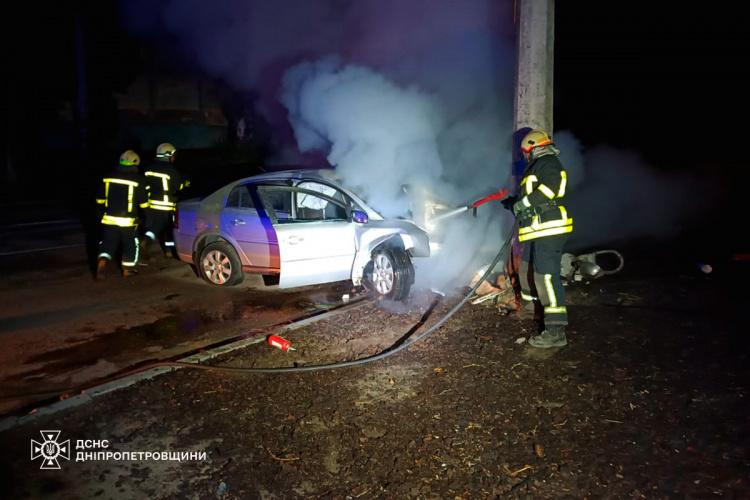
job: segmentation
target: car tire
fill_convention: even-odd
[[[201,253],[197,267],[200,275],[204,280],[213,285],[222,286],[233,286],[239,284],[243,279],[240,260],[232,246],[224,242],[216,242],[207,245]]]
[[[404,249],[392,246],[385,246],[377,248],[372,254],[372,259],[364,268],[363,284],[368,292],[388,300],[403,301],[408,297],[411,286],[414,280],[414,272],[410,257]]]

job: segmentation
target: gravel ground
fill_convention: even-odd
[[[571,322],[568,347],[539,351],[520,341],[536,332],[534,322],[503,315],[492,305],[465,306],[443,326],[413,346],[385,359],[349,368],[268,375],[182,369],[95,399],[91,404],[44,417],[1,434],[4,462],[0,491],[6,498],[223,498],[227,499],[472,498],[667,498],[671,499],[750,498],[750,452],[748,436],[748,347],[737,304],[726,301],[731,273],[721,276],[650,274],[633,265],[618,276],[568,287]],[[403,339],[428,310],[434,297],[416,290],[406,305],[376,302],[284,334],[298,350],[285,353],[260,342],[213,361],[215,365],[239,367],[302,366],[363,358],[383,351]],[[60,440],[107,440],[110,452],[175,452],[206,453],[204,460],[75,460],[75,450],[69,461],[59,458],[61,470],[40,470],[40,460],[29,461],[29,443],[44,429],[61,430]],[[459,294],[443,298],[414,337],[441,318],[460,298]]]

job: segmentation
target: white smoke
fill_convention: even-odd
[[[289,110],[289,118],[293,126],[299,149],[303,152],[314,150],[326,152],[328,161],[346,181],[347,185],[361,194],[386,217],[405,216],[410,206],[401,187],[405,184],[434,185],[443,173],[443,166],[438,154],[437,137],[442,127],[442,116],[438,105],[433,99],[415,88],[403,89],[370,69],[355,65],[342,66],[338,58],[332,57],[313,63],[302,63],[290,69],[283,79],[282,100]]]
[[[133,32],[156,41],[170,57],[223,81],[237,91],[256,94],[255,108],[271,125],[271,135],[296,142],[277,144],[276,158],[287,165],[302,157],[299,152],[321,152],[346,180],[385,215],[407,215],[410,207],[401,187],[408,183],[415,191],[426,190],[448,205],[462,206],[510,185],[514,72],[514,2],[507,0],[412,0],[287,0],[283,3],[270,0],[207,2],[200,0],[163,1],[129,0],[121,2],[124,17]],[[561,132],[553,136],[569,175],[569,206],[574,219],[574,233],[570,241],[575,246],[607,245],[635,237],[670,234],[685,218],[691,181],[650,168],[635,154],[600,146],[585,150],[571,133]],[[475,265],[484,265],[498,247],[513,218],[495,201],[479,207],[477,220],[467,212],[445,221],[444,249],[434,269],[420,268],[418,276],[440,277],[446,284],[459,271],[465,269],[478,250],[484,255]]]
[[[488,160],[494,156],[508,158],[509,151],[503,152],[498,145],[498,135],[502,128],[497,116],[482,108],[477,113],[464,110],[446,126],[446,112],[451,106],[443,106],[438,93],[431,95],[414,87],[401,87],[370,69],[354,65],[344,65],[338,57],[329,57],[313,63],[303,62],[286,72],[281,98],[288,110],[300,151],[318,150],[327,153],[327,159],[347,185],[356,191],[386,217],[408,216],[416,203],[424,203],[422,195],[447,204],[450,208],[465,205],[489,194],[508,178],[509,162]],[[488,217],[494,207],[486,205],[481,208],[481,217],[473,219],[468,212],[443,220],[440,230],[445,233],[441,254],[422,265],[418,274],[423,284],[443,288],[456,280],[458,274],[474,272],[481,262],[471,263],[481,249],[499,243],[501,232],[501,221]],[[506,172],[491,168],[505,164]],[[408,197],[403,185],[411,186]]]
[[[706,207],[694,202],[694,192],[700,192],[703,201],[712,197],[714,189],[712,180],[705,178],[700,179],[681,172],[663,172],[645,162],[638,152],[619,150],[606,145],[598,145],[585,150],[579,140],[567,131],[554,134],[555,145],[562,151],[560,158],[569,177],[567,206],[574,221],[574,230],[569,246],[576,248],[593,247],[623,243],[642,238],[665,240],[676,236],[687,225],[691,224],[691,217]]]

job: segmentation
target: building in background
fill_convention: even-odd
[[[155,149],[158,144],[167,141],[173,143],[180,149],[199,149],[216,147],[225,144],[228,138],[228,121],[222,109],[222,100],[219,86],[207,80],[181,78],[160,74],[142,74],[134,80],[125,92],[115,94],[118,119],[118,129],[115,141],[121,148],[145,151]]]

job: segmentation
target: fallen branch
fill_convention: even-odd
[[[529,469],[533,469],[533,466],[529,465],[525,465],[524,467],[514,472],[511,472],[509,468],[505,465],[504,467],[506,471],[510,476],[514,477],[521,472],[522,472]]]
[[[295,461],[300,459],[299,457],[287,458],[282,458],[275,456],[267,446],[266,448],[267,450],[272,457],[273,458],[280,461]]]

